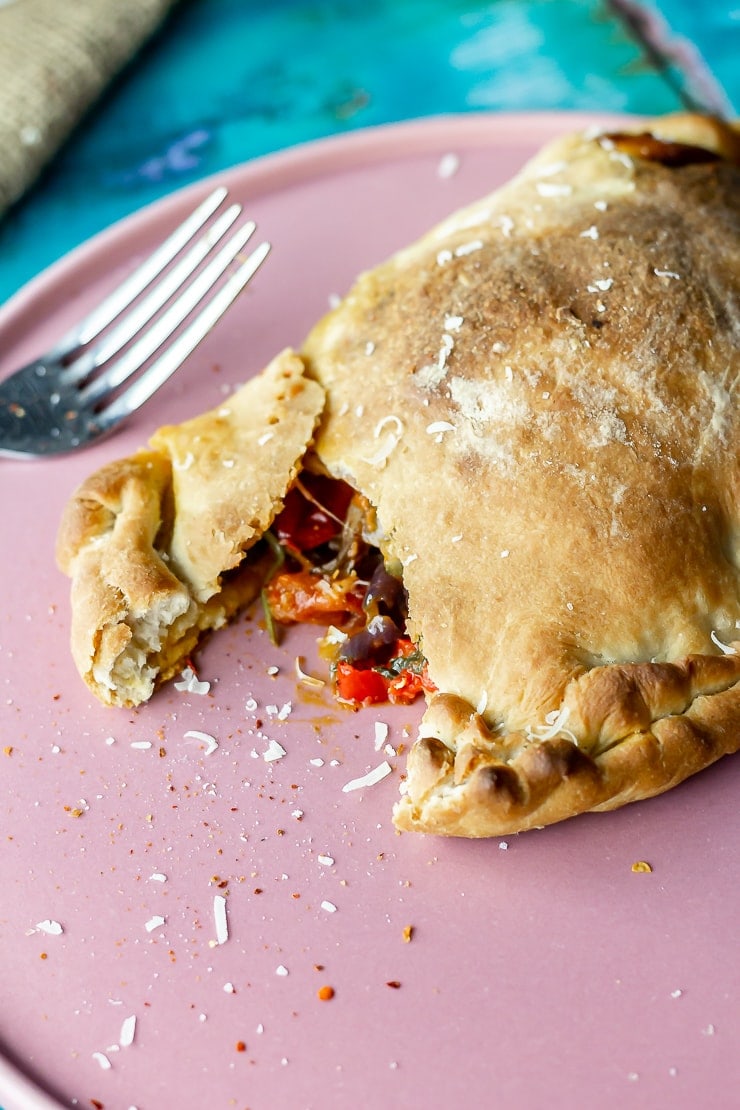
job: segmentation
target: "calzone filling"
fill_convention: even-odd
[[[60,530],[58,561],[72,578],[72,649],[79,671],[97,697],[113,705],[138,705],[189,658],[202,636],[260,598],[270,633],[288,639],[292,622],[316,622],[337,698],[353,706],[424,699],[426,704],[393,817],[399,829],[477,837],[519,831],[656,795],[740,747],[740,468],[737,449],[740,304],[740,138],[737,128],[698,115],[677,115],[614,133],[565,135],[543,150],[508,184],[457,213],[357,281],[340,304],[313,328],[298,353],[286,350],[220,408],[155,434],[148,448],[91,476],[70,499]]]
[[[409,704],[425,692],[434,692],[425,658],[406,632],[407,601],[400,564],[387,566],[379,548],[373,543],[374,513],[369,503],[346,483],[306,469],[289,492],[285,504],[267,534],[276,555],[276,564],[262,591],[262,603],[272,640],[279,640],[279,626],[294,623],[316,623],[328,626],[320,651],[330,665],[333,687],[337,700],[353,706],[378,703]]]

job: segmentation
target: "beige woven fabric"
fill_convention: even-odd
[[[114,75],[122,68],[156,27],[177,0],[0,0],[0,213],[21,196]]]

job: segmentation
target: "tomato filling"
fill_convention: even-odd
[[[426,660],[406,633],[406,596],[400,577],[385,566],[381,552],[365,539],[369,505],[343,481],[304,471],[289,492],[267,538],[276,549],[277,567],[261,593],[267,622],[273,637],[276,624],[317,623],[332,627],[332,634],[322,642],[330,660],[334,690],[339,700],[355,706],[386,702],[407,704],[434,688],[427,672]]]

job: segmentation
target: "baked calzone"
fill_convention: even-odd
[[[736,129],[703,117],[681,114],[621,132],[568,135],[547,147],[508,185],[443,222],[414,244],[360,278],[338,307],[315,326],[298,356],[284,353],[300,386],[284,411],[301,410],[262,444],[251,405],[233,412],[233,440],[203,456],[197,421],[158,433],[149,453],[115,464],[83,485],[68,507],[60,539],[61,563],[73,578],[73,644],[79,669],[104,700],[135,704],[179,664],[201,630],[225,619],[255,588],[219,610],[239,565],[250,581],[263,575],[276,539],[299,564],[267,585],[280,619],[321,619],[322,610],[304,604],[306,583],[322,581],[325,614],[347,616],[337,666],[381,675],[392,691],[412,668],[428,701],[394,816],[398,828],[475,837],[518,831],[660,793],[740,746],[740,548],[737,390],[740,365],[740,137]],[[344,490],[338,532],[313,562],[297,549],[290,499],[297,488],[308,504],[334,519],[317,484],[331,478]],[[224,498],[223,513],[190,553],[187,522],[208,500],[214,473]],[[383,604],[387,586],[360,589],[369,544],[382,552],[381,572],[401,585],[402,598]],[[118,550],[146,552],[158,581],[131,584],[131,561],[114,559]],[[161,577],[174,617],[155,612]],[[248,507],[257,481],[266,503],[258,514]],[[174,463],[190,456],[193,468],[189,486]],[[346,529],[351,514],[362,516],[362,526]],[[116,506],[100,489],[121,491]],[[269,527],[273,543],[256,543]]]

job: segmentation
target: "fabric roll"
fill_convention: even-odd
[[[0,209],[1,213],[22,195],[112,79],[156,29],[177,0],[0,0]]]

